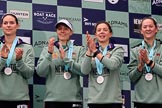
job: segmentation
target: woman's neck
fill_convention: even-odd
[[[8,45],[12,45],[13,42],[16,36],[5,36],[5,43]]]
[[[64,46],[67,45],[67,41],[61,41],[60,39],[60,43]]]
[[[146,40],[145,40],[147,44],[151,47],[154,45],[154,40],[156,39],[148,39]]]
[[[99,42],[99,44],[103,49],[108,46],[109,42],[109,41],[105,42]]]

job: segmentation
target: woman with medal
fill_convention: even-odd
[[[120,67],[122,66],[124,55],[124,49],[120,46],[114,46],[114,44],[109,40],[112,36],[112,31],[111,27],[108,22],[103,21],[101,21],[96,24],[95,29],[95,40],[96,38],[97,42],[96,44],[95,42],[87,32],[86,36],[87,40],[87,44],[88,48],[85,56],[81,66],[81,72],[86,75],[89,75],[89,81],[88,90],[89,88],[88,97],[88,104],[89,108],[121,108],[122,106],[122,97],[121,92],[119,74],[120,76]]]
[[[62,19],[55,25],[57,35],[58,37],[58,41],[53,37],[49,39],[48,47],[44,48],[42,52],[38,61],[37,68],[37,74],[42,77],[46,77],[46,87],[45,100],[44,98],[45,104],[45,108],[71,108],[75,105],[76,107],[76,105],[81,107],[82,102],[81,93],[80,95],[81,89],[80,80],[80,76],[83,75],[80,68],[82,57],[84,57],[85,51],[86,51],[84,47],[74,45],[74,40],[70,40],[70,38],[73,33],[73,29],[72,25],[68,20]]]
[[[1,27],[4,34],[4,35],[0,37],[0,108],[25,108],[29,108],[30,106],[30,100],[29,95],[28,82],[27,80],[33,76],[34,72],[34,59],[35,59],[34,55],[34,51],[32,46],[24,42],[16,36],[16,32],[19,27],[19,25],[17,17],[14,15],[9,13],[4,15],[3,15],[1,19]]]
[[[144,38],[141,44],[138,45],[131,49],[130,60],[129,65],[128,63],[129,75],[130,79],[133,83],[135,87],[134,93],[135,93],[133,101],[134,103],[134,107],[137,108],[162,108],[162,100],[161,102],[162,96],[162,57],[161,59],[162,50],[161,41],[155,38],[158,31],[158,29],[157,22],[151,17],[144,17],[140,25],[140,31]]]

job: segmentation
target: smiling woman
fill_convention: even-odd
[[[30,104],[29,92],[28,87],[28,83],[27,79],[31,78],[33,76],[34,72],[34,62],[35,64],[34,57],[34,51],[32,46],[24,42],[16,36],[16,33],[19,27],[19,25],[17,17],[14,15],[9,13],[2,16],[1,23],[1,27],[4,34],[4,35],[0,37],[0,53],[1,51],[0,60],[1,60],[0,65],[0,95],[0,107],[5,108],[10,108],[12,107],[17,108],[22,107],[29,108]]]
[[[119,77],[120,73],[120,69],[122,65],[124,56],[124,49],[120,46],[114,46],[114,42],[113,44],[110,39],[112,36],[112,31],[111,27],[109,23],[105,21],[101,21],[96,24],[95,29],[95,39],[94,39],[90,36],[88,32],[87,32],[86,36],[87,40],[87,46],[88,46],[86,54],[83,61],[81,65],[81,72],[86,75],[88,74],[89,76],[89,85],[88,90],[89,88],[88,104],[89,108],[121,108],[122,106],[122,100],[120,84],[120,79]],[[97,39],[97,42],[93,41]]]
[[[82,61],[82,57],[84,56],[85,52],[85,48],[81,46],[77,46],[74,44],[74,40],[70,40],[71,35],[72,37],[73,31],[73,27],[71,23],[67,20],[63,19],[61,19],[55,26],[58,39],[59,40],[57,40],[53,37],[49,39],[48,43],[48,47],[45,47],[41,53],[40,57],[37,64],[37,74],[42,77],[46,77],[46,87],[45,100],[44,98],[45,104],[45,108],[73,108],[74,105],[82,106],[81,89],[80,80],[80,76],[82,76],[80,65]]]
[[[142,43],[138,45],[131,49],[130,57],[130,61],[128,65],[129,73],[130,80],[134,83],[135,87],[135,95],[133,100],[134,104],[134,107],[139,108],[162,108],[162,101],[160,100],[162,97],[162,85],[161,87],[162,81],[162,58],[160,57],[159,57],[162,52],[162,47],[161,43],[162,43],[159,39],[156,39],[156,35],[158,31],[158,27],[156,22],[154,18],[150,17],[144,17],[140,25],[140,31],[143,37],[143,39]]]

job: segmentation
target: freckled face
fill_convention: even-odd
[[[142,36],[143,35],[145,39],[154,39],[157,32],[158,32],[158,28],[155,26],[154,22],[150,19],[146,19],[142,22],[141,31]]]
[[[109,28],[106,24],[102,23],[98,25],[96,29],[96,34],[95,32],[96,38],[99,40],[97,41],[103,42],[107,42],[112,35],[112,34],[109,29]]]
[[[59,40],[64,41],[66,41],[70,39],[70,37],[72,34],[73,33],[71,29],[62,24],[60,24],[60,26],[59,24],[56,30],[56,31],[58,35]]]
[[[17,30],[19,26],[16,22],[15,18],[13,17],[14,16],[8,15],[4,17],[1,27],[5,35],[15,35]]]

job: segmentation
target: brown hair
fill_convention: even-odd
[[[156,28],[158,28],[156,20],[152,17],[144,17],[141,22],[140,27],[139,25],[140,30],[142,26],[144,20],[148,19],[152,20]]]
[[[14,17],[14,18],[16,22],[17,25],[18,23],[18,19],[14,14],[8,13],[6,14],[5,14],[1,17],[1,21],[0,24],[4,23],[3,22],[3,20],[6,16],[10,16]]]
[[[97,23],[94,29],[94,33],[96,33],[97,26],[102,23],[106,24],[108,27],[110,32],[112,33],[113,32],[111,27],[109,23],[105,21],[101,21],[97,22]]]

